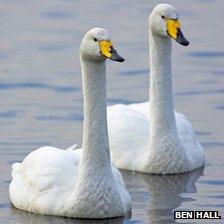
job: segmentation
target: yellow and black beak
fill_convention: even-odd
[[[107,41],[103,40],[104,41],[99,41],[100,51],[101,55],[105,56],[105,57],[110,59],[114,61],[123,62],[124,60],[124,58],[119,55],[118,55],[117,51],[113,48],[113,45],[111,41]]]
[[[184,46],[188,46],[189,45],[189,41],[186,39],[181,31],[180,26],[180,22],[178,20],[170,19],[166,19],[167,30],[167,34],[176,41],[180,44]]]

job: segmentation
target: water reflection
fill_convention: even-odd
[[[123,171],[123,175],[125,178],[125,182],[130,186],[135,186],[143,182],[145,190],[149,192],[148,212],[147,216],[150,221],[150,223],[155,224],[178,223],[173,221],[173,210],[177,209],[184,202],[191,201],[195,200],[189,197],[184,197],[180,194],[185,193],[196,193],[197,191],[195,184],[198,179],[203,175],[204,167],[189,173],[174,175],[150,175],[138,173],[133,174]],[[136,199],[136,202],[141,202],[141,199]]]
[[[197,52],[192,52],[188,54],[189,56],[196,57],[210,57],[208,58],[217,57],[222,57],[224,56],[224,52],[222,51],[199,51],[201,52],[197,51],[199,52],[195,51]]]
[[[137,69],[132,69],[130,70],[126,70],[119,72],[119,75],[131,76],[136,75],[145,75],[149,74],[149,70],[147,69],[141,69],[135,70]]]
[[[44,83],[30,82],[25,82],[23,83],[0,83],[0,90],[18,89],[26,89],[24,88],[33,89],[45,89],[52,90],[56,92],[72,92],[80,90],[81,89],[77,87],[65,86],[56,86],[49,84]]]
[[[100,220],[82,219],[76,219],[66,218],[51,216],[40,215],[27,212],[23,211],[21,211],[12,207],[11,208],[11,215],[12,217],[15,221],[15,223],[20,224],[66,224],[122,224],[124,220],[124,218],[102,219]]]

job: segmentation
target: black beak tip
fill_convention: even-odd
[[[112,47],[111,46],[111,51],[110,51],[112,55],[111,55],[110,59],[114,61],[123,62],[124,62],[125,59],[119,55],[118,54],[116,50]]]
[[[184,46],[187,46],[191,43],[189,41],[185,39],[181,44]]]
[[[121,57],[116,61],[120,62],[124,62],[126,60],[122,57]]]
[[[125,60],[125,59],[117,54],[118,55],[112,55],[112,57],[110,57],[111,60],[119,62],[124,62]]]
[[[188,46],[190,43],[184,36],[180,29],[178,29],[177,36],[177,37],[176,41],[180,44],[184,46]]]

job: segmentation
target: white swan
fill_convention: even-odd
[[[99,28],[94,28],[86,33],[82,41],[80,49],[80,57],[82,73],[84,105],[84,118],[82,154],[79,158],[80,150],[63,150],[48,146],[40,148],[30,153],[22,162],[13,165],[12,180],[9,190],[11,202],[17,208],[35,213],[80,218],[106,218],[124,216],[131,208],[131,201],[130,196],[125,187],[121,174],[115,167],[111,167],[109,146],[108,141],[106,106],[106,57],[116,61],[124,61],[113,48],[110,36],[106,30]]]
[[[118,168],[149,173],[166,174],[187,172],[203,166],[205,162],[203,150],[196,138],[195,133],[191,125],[184,115],[174,111],[172,94],[171,49],[171,37],[179,43],[186,46],[190,43],[184,37],[180,29],[180,24],[178,20],[178,14],[175,8],[168,4],[159,4],[154,9],[149,18],[150,52],[150,106],[148,102],[137,104],[125,105],[119,104],[108,108],[108,119],[110,146],[112,153],[112,161]]]

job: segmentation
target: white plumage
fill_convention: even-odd
[[[11,203],[17,208],[35,213],[78,218],[107,218],[125,216],[131,209],[131,200],[120,173],[117,168],[112,166],[110,160],[110,154],[108,144],[108,138],[106,116],[106,56],[102,53],[111,51],[110,35],[106,30],[99,28],[94,28],[88,32],[84,37],[80,49],[80,58],[82,70],[84,105],[84,115],[83,136],[82,149],[74,150],[75,144],[67,149],[69,150],[63,150],[49,146],[42,147],[32,152],[20,163],[13,164],[12,179],[9,190]],[[115,55],[111,56],[113,60],[123,61],[123,59],[114,51]],[[100,48],[103,42],[103,49]]]
[[[82,151],[82,149],[68,150],[70,149],[64,150],[49,146],[44,146],[32,152],[24,159],[22,163],[17,163],[13,164],[12,176],[13,180],[10,185],[10,199],[17,208],[35,213],[56,215],[59,216],[66,216],[73,217],[71,210],[74,199],[74,192],[79,173],[79,167]],[[120,193],[121,193],[121,197],[124,204],[130,206],[130,197],[126,189],[121,175],[117,168],[112,165],[113,178]],[[101,196],[99,193],[99,204],[95,206],[95,210],[98,205],[99,217],[101,212]],[[92,179],[92,181],[97,181],[96,179]]]
[[[171,37],[181,44],[186,46],[190,43],[184,37],[180,30],[178,18],[178,14],[175,8],[167,4],[159,4],[152,12],[149,18],[149,27],[150,63],[150,98],[149,102],[137,104],[125,105],[116,105],[108,107],[109,137],[113,163],[119,168],[129,170],[150,173],[164,174],[181,173],[190,171],[198,168],[204,165],[205,161],[202,147],[196,139],[194,130],[186,117],[182,114],[174,111],[172,92],[171,45]]]
[[[122,104],[115,105],[108,108],[108,124],[110,140],[111,155],[113,163],[119,168],[129,170],[150,173],[148,166],[150,166],[149,159],[150,152],[149,147],[149,130],[150,126],[149,109],[149,102],[145,102],[143,103],[126,105]],[[204,163],[204,159],[203,150],[200,144],[197,140],[192,126],[185,116],[179,112],[175,111],[175,116],[177,127],[179,137],[187,153],[187,155],[191,160],[194,167],[201,167]],[[161,161],[166,161],[168,155],[161,154]]]

